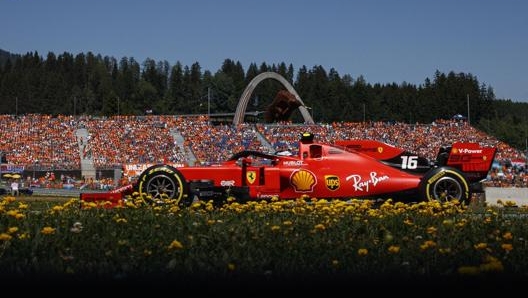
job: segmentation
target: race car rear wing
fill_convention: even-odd
[[[482,147],[477,143],[471,143],[455,142],[451,147],[446,149],[444,152],[440,151],[437,158],[440,164],[445,162],[445,165],[453,167],[458,169],[465,173],[470,182],[476,182],[486,178],[491,167],[496,154],[496,148],[492,147]]]

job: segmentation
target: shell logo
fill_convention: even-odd
[[[452,151],[453,154],[457,154],[458,153],[458,149],[457,148],[453,148]]]
[[[301,169],[294,172],[292,174],[290,178],[290,182],[296,192],[312,192],[314,187],[317,183],[315,175],[311,172],[310,171]]]
[[[383,149],[384,151],[383,147],[379,146],[381,147],[378,147],[377,149],[380,154],[383,153]]]

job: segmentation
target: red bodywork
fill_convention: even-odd
[[[316,143],[309,139],[300,141],[298,154],[291,156],[274,155],[249,151],[243,151],[232,158],[218,165],[210,166],[192,166],[177,168],[169,167],[167,174],[172,176],[174,171],[179,172],[182,182],[182,195],[176,199],[181,199],[186,196],[228,196],[231,190],[249,200],[274,198],[285,199],[295,199],[304,195],[316,198],[386,198],[400,195],[415,199],[425,174],[439,166],[456,168],[464,173],[468,185],[478,182],[486,177],[495,155],[495,148],[482,148],[476,143],[456,143],[443,152],[445,160],[441,159],[441,151],[436,161],[430,161],[384,143],[368,140],[341,141],[334,144]],[[147,192],[146,185],[153,175],[160,172],[159,167],[168,167],[159,164],[144,171],[133,188],[125,191]],[[83,200],[93,200],[89,194],[81,194]],[[200,183],[205,183],[207,191],[201,188]]]

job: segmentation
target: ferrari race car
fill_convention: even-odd
[[[175,200],[182,205],[190,205],[195,199],[206,200],[223,201],[229,197],[242,201],[272,199],[294,199],[304,196],[312,198],[341,199],[389,199],[411,201],[437,200],[442,201],[456,200],[469,202],[472,193],[483,192],[481,183],[487,176],[496,152],[496,148],[485,148],[476,143],[453,143],[450,147],[440,148],[436,160],[431,160],[381,142],[370,140],[347,140],[328,144],[313,142],[314,136],[309,133],[303,133],[299,142],[298,153],[294,155],[265,153],[258,151],[240,151],[219,165],[175,167],[163,164],[151,166],[142,172],[134,184],[120,192],[106,193],[83,193],[80,198],[85,201],[118,200],[125,194],[133,192],[149,196],[153,199],[168,199]]]

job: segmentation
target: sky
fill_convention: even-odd
[[[326,70],[335,69],[341,77],[347,73],[355,79],[362,75],[367,82],[373,84],[407,83],[421,85],[428,78],[433,79],[436,71],[471,74],[481,83],[492,88],[497,98],[528,103],[528,1],[520,0],[273,0],[50,0],[0,0],[0,49],[16,54],[36,52],[45,58],[48,52],[77,54],[90,52],[116,58],[131,57],[140,63],[149,58],[158,61],[167,61],[173,66],[177,61],[187,67],[198,61],[203,71],[217,72],[226,58],[241,63],[246,71],[251,63],[272,65],[282,63],[291,64],[296,71],[304,65],[309,69],[320,65]]]

